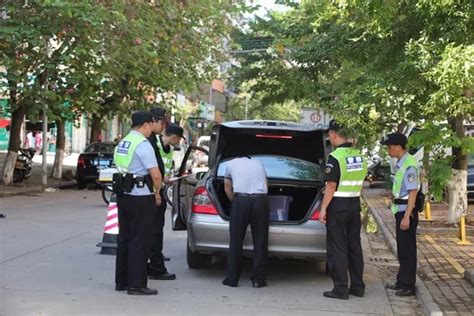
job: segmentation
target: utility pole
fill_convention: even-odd
[[[245,120],[249,119],[248,118],[248,105],[249,97],[247,94],[245,102]]]
[[[47,165],[47,145],[48,119],[47,115],[48,107],[47,102],[44,106],[43,113],[42,139],[42,185],[45,186],[47,185],[47,178],[48,174]],[[49,73],[46,68],[45,89],[46,93],[49,88]],[[46,45],[46,56],[50,58],[50,40],[48,37]]]

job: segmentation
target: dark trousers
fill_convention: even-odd
[[[152,240],[150,254],[150,262],[148,265],[148,274],[153,275],[161,275],[167,273],[167,270],[164,263],[162,250],[163,250],[163,234],[165,219],[165,213],[167,206],[163,190],[160,191],[161,199],[161,203],[159,207],[155,207],[155,211],[152,222]]]
[[[418,222],[418,213],[416,212],[412,213],[410,220],[409,230],[400,230],[400,224],[406,212],[399,212],[395,214],[396,222],[396,230],[397,252],[399,263],[399,268],[397,276],[397,285],[401,288],[407,290],[415,289],[417,262],[417,254],[416,233]]]
[[[119,233],[117,241],[116,270],[115,283],[132,287],[147,287],[147,261],[149,254],[151,235],[151,219],[156,207],[156,201],[154,195],[140,196],[123,195],[117,197],[118,214],[119,222]]]
[[[230,241],[228,257],[228,269],[226,279],[229,283],[237,284],[241,275],[243,244],[249,222],[251,226],[253,245],[253,262],[252,279],[258,281],[265,280],[264,266],[266,262],[268,249],[269,211],[268,197],[265,195],[261,195],[253,197],[236,195],[232,202],[230,213]]]
[[[350,288],[356,290],[364,290],[363,273],[364,263],[360,237],[361,223],[360,213],[358,210],[338,211],[333,211],[329,210],[327,214],[327,267],[334,284],[334,291],[343,295],[348,294],[349,290],[348,281],[348,270],[350,277]]]

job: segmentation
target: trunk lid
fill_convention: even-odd
[[[325,156],[325,131],[320,129],[295,123],[272,121],[237,121],[220,124],[214,127],[210,144],[209,167],[213,168],[218,164],[220,160],[225,159],[249,155],[257,155],[261,154],[278,155],[296,158],[320,164],[324,162]]]

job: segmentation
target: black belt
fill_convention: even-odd
[[[393,199],[393,204],[398,205],[406,205],[408,204],[408,200],[400,199]]]
[[[236,193],[233,195],[237,196],[248,197],[256,197],[267,196],[267,193],[257,193],[253,194],[245,193]]]

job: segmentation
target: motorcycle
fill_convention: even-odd
[[[13,174],[13,182],[18,183],[26,180],[31,177],[32,171],[32,160],[34,155],[36,151],[33,148],[25,149],[20,148],[19,153],[17,157]]]
[[[376,181],[384,181],[387,167],[383,159],[380,159],[374,158],[371,163],[368,167],[367,180],[369,183],[370,187],[373,187],[373,182]]]

